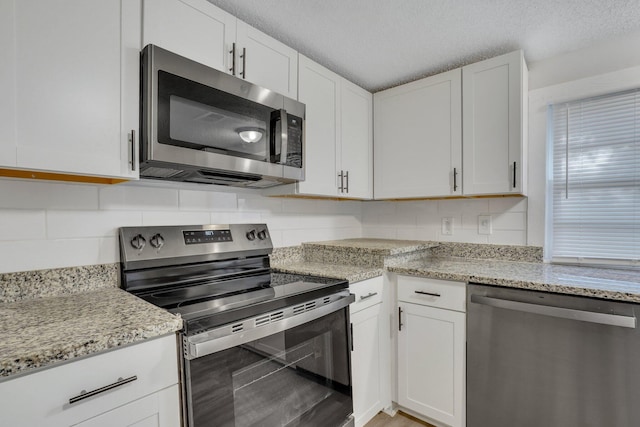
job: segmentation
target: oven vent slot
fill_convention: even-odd
[[[305,303],[305,310],[310,310],[315,308],[316,306],[316,301],[312,301],[312,302]]]
[[[298,305],[293,308],[293,314],[295,315],[303,313],[305,310],[305,306],[303,305]]]
[[[331,297],[325,297],[323,300],[323,304],[329,304],[331,301]]]
[[[231,333],[236,333],[240,332],[244,330],[244,326],[243,323],[239,323],[231,326]]]
[[[258,317],[255,320],[255,327],[263,326],[264,325],[280,320],[284,318],[284,314],[283,310],[278,312],[272,313]]]

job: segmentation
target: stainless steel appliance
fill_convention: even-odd
[[[297,101],[152,45],[147,45],[142,52],[142,101],[140,159],[140,176],[146,178],[258,188],[304,180],[304,130],[305,106]]]
[[[636,327],[636,318],[640,305],[541,292],[475,285],[468,287],[467,327],[467,427],[600,427],[604,426],[633,427],[640,425],[640,333]]]
[[[149,302],[183,316],[184,327],[180,334],[182,369],[183,413],[185,426],[195,427],[210,426],[323,426],[353,426],[351,380],[349,304],[354,300],[346,281],[308,276],[281,274],[271,271],[269,257],[272,247],[268,229],[265,224],[233,224],[227,225],[144,227],[120,228],[122,288]]]

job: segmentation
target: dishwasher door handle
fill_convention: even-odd
[[[553,317],[601,324],[606,325],[630,328],[636,328],[636,318],[632,316],[617,315],[579,310],[561,307],[534,304],[473,294],[470,297],[470,302],[497,308],[519,311]]]

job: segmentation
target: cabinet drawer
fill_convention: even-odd
[[[408,302],[440,308],[448,309],[462,312],[466,312],[466,283],[460,282],[405,276],[398,276],[397,282],[398,296],[398,300]]]
[[[89,357],[40,371],[0,383],[0,396],[12,396],[12,399],[0,399],[0,410],[3,425],[19,426],[54,426],[71,425],[95,416],[175,384],[178,383],[177,355],[175,334]],[[90,392],[134,377],[137,379],[70,404],[70,399],[82,395],[83,391]]]
[[[382,301],[383,277],[382,276],[350,284],[349,289],[351,293],[355,295],[355,301],[350,306],[350,313],[353,314],[379,303]]]

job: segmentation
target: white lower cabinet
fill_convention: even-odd
[[[178,372],[176,342],[175,336],[171,335],[89,357],[5,381],[0,383],[0,425],[16,427],[60,427],[64,426],[119,427],[131,426],[142,427],[176,427],[180,425],[180,404],[178,386]],[[84,399],[83,395],[94,391],[100,391]]]
[[[402,276],[398,276],[399,323],[397,360],[398,384],[397,402],[401,407],[438,424],[454,427],[463,427],[465,423],[465,349],[466,341],[464,303],[465,299],[465,283]]]
[[[388,350],[388,345],[385,346],[385,335],[382,325],[383,314],[382,293],[382,277],[375,278],[352,284],[349,289],[356,296],[356,300],[350,307],[353,343],[352,360],[352,384],[355,427],[362,427],[377,414],[384,406],[384,389],[385,385],[384,376],[384,352]]]

